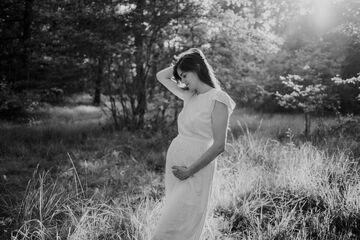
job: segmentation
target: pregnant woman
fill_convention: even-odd
[[[152,236],[152,240],[199,240],[202,233],[211,194],[213,178],[216,167],[216,159],[225,149],[229,118],[235,107],[235,103],[231,97],[221,89],[212,69],[201,50],[193,48],[181,54],[175,65],[164,69],[157,73],[157,79],[172,93],[183,100],[183,108],[177,118],[178,134],[172,141],[167,151],[165,173],[165,198],[159,221]],[[179,87],[175,81],[171,80],[172,76],[186,85],[186,89]]]

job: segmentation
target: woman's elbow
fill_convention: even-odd
[[[160,81],[161,75],[160,71],[159,73],[158,71],[156,74],[156,79]]]

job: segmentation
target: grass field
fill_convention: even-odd
[[[97,107],[78,107],[52,108],[47,111],[47,119],[43,121],[34,121],[26,125],[2,124],[0,130],[1,167],[0,206],[0,239],[118,239],[147,240],[156,223],[161,207],[164,188],[163,180],[166,151],[171,140],[176,134],[174,126],[161,133],[136,132],[114,131]],[[314,120],[312,141],[306,141],[301,134],[304,123],[301,115],[261,114],[245,110],[236,110],[231,119],[231,130],[228,135],[227,151],[219,156],[210,213],[202,239],[360,239],[360,184],[359,157],[354,150],[359,146],[356,139],[329,135],[319,130],[336,124],[333,118]]]

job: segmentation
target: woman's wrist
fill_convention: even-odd
[[[191,176],[195,174],[196,173],[195,169],[191,166],[189,166],[187,170],[188,171],[188,175]]]

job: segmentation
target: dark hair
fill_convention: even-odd
[[[176,80],[180,82],[181,78],[176,70],[179,69],[185,72],[194,72],[199,76],[200,81],[214,88],[220,89],[220,85],[213,72],[212,67],[208,63],[203,53],[200,49],[196,48],[191,48],[185,52],[180,55],[178,59],[173,68],[173,74]]]

